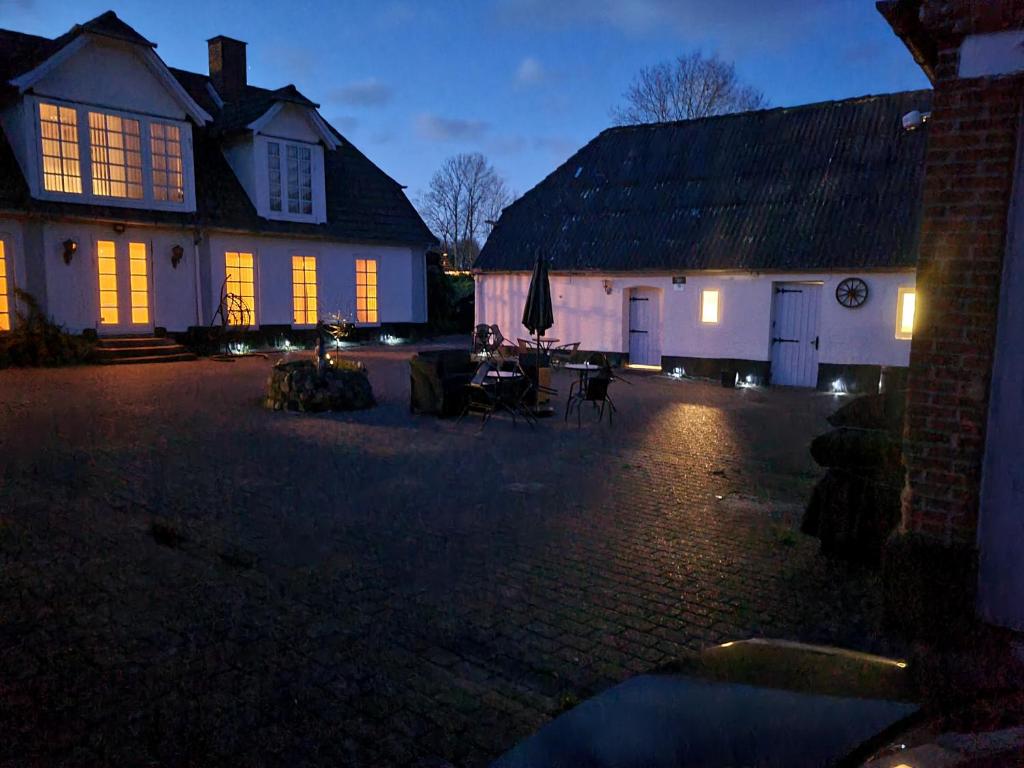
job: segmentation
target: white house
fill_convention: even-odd
[[[246,83],[246,44],[223,36],[209,40],[209,75],[167,68],[149,42],[110,11],[52,40],[0,29],[0,330],[15,322],[12,294],[15,285],[33,295],[49,315],[74,333],[93,328],[100,335],[147,335],[159,327],[174,333],[220,321],[224,292],[238,297],[227,313],[230,324],[309,328],[320,318],[339,312],[366,326],[426,322],[425,251],[436,241],[394,180],[381,171],[324,120],[314,104],[290,85],[271,91]]]
[[[904,130],[902,116],[928,110],[930,91],[920,91],[660,124],[612,128],[604,131],[504,212],[476,262],[476,322],[499,325],[505,337],[526,336],[520,320],[536,254],[549,258],[555,324],[547,335],[639,365],[717,378],[723,370],[764,383],[864,391],[876,389],[884,370],[898,377],[908,362],[913,322],[915,274],[926,130]]]

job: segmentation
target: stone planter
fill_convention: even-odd
[[[267,383],[267,395],[263,405],[272,410],[290,410],[310,412],[359,410],[372,407],[376,404],[365,368],[361,364],[345,362],[326,368],[322,374],[318,372],[312,359],[281,361],[275,364]]]

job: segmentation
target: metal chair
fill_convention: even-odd
[[[485,424],[487,420],[494,412],[498,406],[498,395],[496,383],[487,377],[488,372],[497,369],[491,362],[485,361],[478,368],[472,379],[465,385],[466,391],[466,404],[456,423],[460,422],[469,412],[482,413],[481,430]]]
[[[558,368],[565,363],[571,361],[578,352],[580,341],[560,345],[550,350],[549,354],[552,367]]]
[[[581,425],[581,411],[583,403],[590,402],[594,408],[598,410],[598,420],[600,424],[607,406],[609,418],[609,426],[613,426],[613,414],[617,410],[608,392],[610,383],[616,378],[612,372],[611,366],[606,356],[600,353],[594,353],[588,356],[587,363],[599,366],[597,371],[570,385],[564,420],[567,421],[572,409],[576,408],[578,429]]]

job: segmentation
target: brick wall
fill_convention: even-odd
[[[1024,26],[1024,4],[1003,0],[983,2],[926,0],[921,18],[936,42],[935,95],[929,130],[921,246],[917,284],[918,312],[911,352],[905,446],[907,482],[903,500],[903,529],[946,544],[974,544],[976,533],[980,482],[1003,253],[1024,87],[1024,76],[957,80],[958,48],[965,34]]]

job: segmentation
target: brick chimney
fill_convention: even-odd
[[[209,64],[209,74],[216,91],[225,102],[235,101],[243,95],[247,84],[246,43],[224,36],[217,36],[208,40]]]

